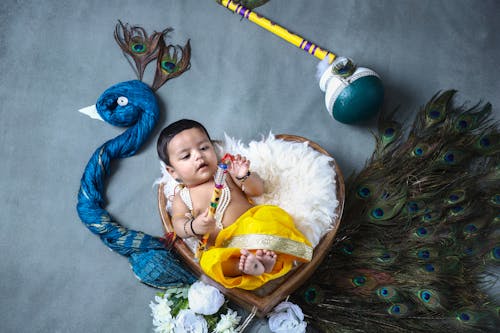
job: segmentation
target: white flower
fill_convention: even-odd
[[[306,330],[307,323],[304,321],[304,316],[302,311],[299,306],[290,302],[282,302],[277,306],[269,316],[269,327],[272,332],[279,333],[291,332],[304,333]]]
[[[152,302],[150,303],[150,307],[152,311],[152,315],[154,319],[160,321],[164,318],[167,319],[172,317],[171,314],[171,310],[170,306],[172,305],[172,302],[167,299],[157,296],[155,296],[155,300],[157,303]]]
[[[153,324],[155,327],[155,332],[160,333],[169,333],[173,331],[174,325],[174,321],[171,314],[171,308],[172,302],[165,298],[157,296],[155,296],[155,301],[158,303],[151,302],[150,307],[152,311],[151,315],[153,316]]]
[[[175,333],[208,333],[208,325],[206,321],[203,316],[195,314],[194,312],[189,309],[183,309],[178,313],[175,323]]]
[[[196,313],[206,315],[211,315],[216,313],[224,303],[224,296],[219,290],[212,286],[208,285],[201,281],[196,281],[189,289],[188,294],[189,308]]]
[[[236,333],[236,325],[238,325],[241,319],[241,317],[237,315],[237,312],[233,310],[229,309],[228,310],[227,314],[221,314],[221,316],[220,320],[217,324],[216,329],[215,327],[214,333]]]
[[[175,322],[172,317],[171,320],[160,322],[155,322],[153,319],[153,325],[155,326],[154,331],[156,333],[173,333],[174,331],[175,326]]]

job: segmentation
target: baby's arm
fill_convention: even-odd
[[[245,157],[238,154],[234,158],[229,167],[229,173],[234,182],[244,191],[246,195],[251,196],[258,196],[264,193],[264,182],[257,173],[249,171],[250,165],[250,161]]]
[[[173,224],[175,233],[182,238],[193,237],[191,236],[200,237],[207,233],[211,233],[214,229],[215,225],[215,221],[213,217],[208,216],[208,208],[202,213],[195,218],[193,218],[188,208],[181,199],[179,194],[176,194],[173,201],[172,208],[172,224]]]

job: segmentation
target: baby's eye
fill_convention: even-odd
[[[200,149],[203,151],[208,149],[210,147],[206,146],[202,146]]]
[[[181,160],[185,160],[189,158],[190,156],[190,154],[185,155],[181,156]]]

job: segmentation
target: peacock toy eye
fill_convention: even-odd
[[[117,104],[121,106],[126,106],[128,103],[128,99],[126,97],[122,96],[117,99]]]

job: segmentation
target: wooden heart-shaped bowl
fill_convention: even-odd
[[[236,288],[232,289],[225,288],[205,275],[197,261],[194,260],[194,254],[182,239],[176,238],[173,246],[187,266],[202,280],[216,287],[230,299],[247,310],[255,312],[257,316],[262,317],[272,310],[275,306],[302,285],[313,273],[324,258],[331,246],[340,223],[344,205],[345,193],[345,187],[342,173],[333,159],[331,166],[334,170],[336,175],[336,196],[339,203],[335,210],[336,221],[332,221],[334,228],[326,234],[322,238],[314,250],[312,260],[308,263],[302,264],[282,277],[271,281],[256,290],[250,291]],[[163,189],[164,185],[160,184],[158,191],[158,202],[161,219],[166,232],[173,232],[174,230],[170,217],[166,209],[166,200]],[[309,146],[321,153],[330,157],[332,156],[317,144],[300,136],[282,134],[275,137],[286,141],[299,142],[307,142]]]

